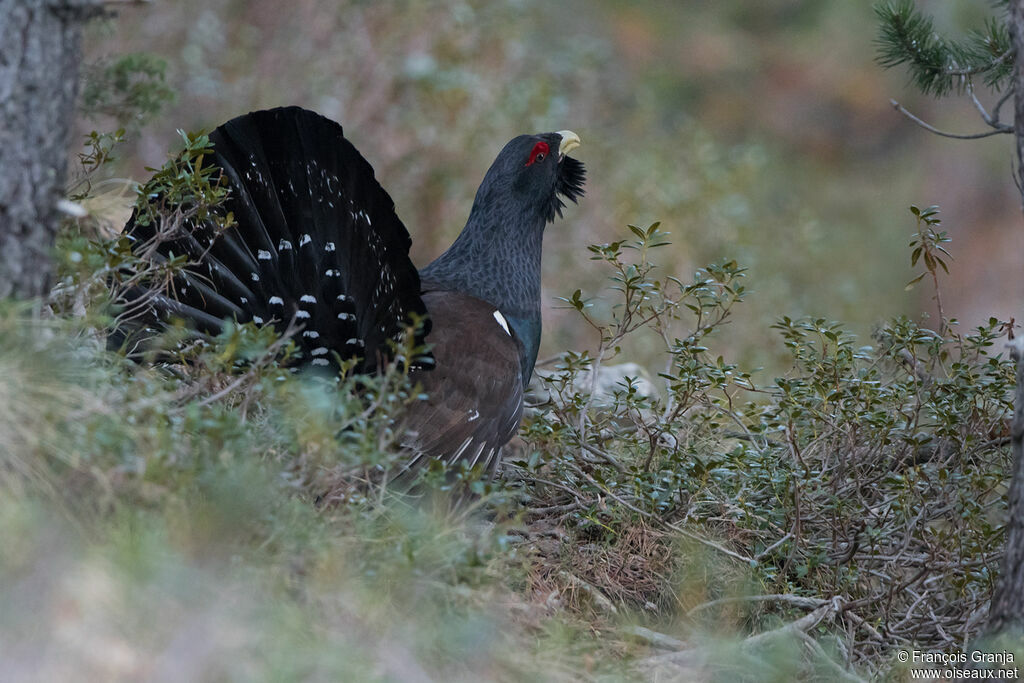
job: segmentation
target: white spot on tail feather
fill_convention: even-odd
[[[273,257],[269,251],[260,249],[262,250],[258,250],[257,257],[260,260],[269,260]]]
[[[311,295],[305,294],[300,299],[301,302],[310,303],[316,303],[317,301],[315,297]]]
[[[303,234],[300,239],[300,241],[299,246],[303,246],[312,242],[311,238],[309,234]]]
[[[452,454],[450,458],[450,462],[454,462],[458,460],[466,449],[472,442],[472,437],[467,437],[462,443],[458,449]]]
[[[254,316],[253,318],[253,322],[257,324],[263,324],[264,321],[262,317],[258,316]]]
[[[291,250],[293,247],[292,243],[288,240],[283,239],[279,241],[278,250],[279,251]]]
[[[509,336],[511,336],[511,332],[506,320],[502,314],[497,309],[492,313],[495,319],[501,326]]]
[[[333,252],[336,250],[336,246],[334,242],[327,242],[325,246],[325,251],[329,252]]]
[[[278,296],[273,296],[268,300],[269,305],[283,305],[283,299]]]
[[[328,353],[328,349],[325,347],[317,347],[311,351],[311,354],[315,356],[325,355]]]
[[[315,365],[326,366],[330,364],[329,360],[325,358],[316,358],[312,360],[312,364]]]
[[[477,449],[475,454],[469,466],[470,469],[474,468],[483,452],[486,445],[486,443],[482,442]]]
[[[295,317],[298,319],[310,319],[310,313],[304,310],[297,310]]]

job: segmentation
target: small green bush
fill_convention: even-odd
[[[596,336],[593,351],[569,351],[538,375],[520,439],[508,447],[502,477],[490,485],[459,472],[478,496],[458,507],[451,504],[452,473],[426,472],[415,498],[381,485],[380,473],[400,464],[394,428],[404,406],[422,398],[399,362],[376,378],[291,373],[289,332],[230,323],[213,339],[170,328],[140,365],[103,349],[105,330],[119,318],[118,296],[133,286],[166,287],[187,259],[153,266],[119,238],[79,225],[69,226],[60,243],[61,282],[48,320],[31,319],[16,305],[0,308],[0,484],[5,492],[0,524],[13,542],[0,565],[1,586],[39,577],[41,601],[73,600],[77,610],[69,633],[12,589],[0,590],[3,634],[30,627],[38,640],[0,640],[62,651],[92,679],[129,676],[162,663],[197,622],[219,634],[190,657],[207,677],[403,677],[423,671],[440,678],[630,676],[664,670],[674,675],[791,679],[846,667],[872,673],[890,670],[892,649],[909,645],[947,651],[976,636],[992,592],[1003,531],[1012,371],[998,344],[1009,326],[995,319],[968,333],[940,315],[938,331],[904,317],[881,324],[867,345],[827,318],[781,318],[757,344],[782,343],[792,367],[770,381],[716,353],[735,308],[751,298],[743,268],[733,260],[711,264],[686,279],[662,272],[654,259],[669,238],[658,223],[588,251],[610,274],[604,315],[579,289],[562,300]],[[208,138],[186,135],[184,148],[140,190],[139,219],[168,221],[181,230],[198,221],[231,222],[219,209],[224,189],[206,163]],[[916,210],[911,259],[938,288],[945,242],[934,208]],[[605,380],[638,336],[661,347],[660,368],[627,368],[610,391]],[[113,648],[122,656],[91,661],[89,648]],[[152,608],[173,618],[150,621]],[[657,649],[680,650],[666,660]]]

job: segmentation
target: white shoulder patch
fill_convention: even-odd
[[[506,320],[499,310],[494,310],[493,315],[496,320],[501,326],[509,336],[511,336],[511,332]]]

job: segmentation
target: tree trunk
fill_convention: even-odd
[[[40,297],[48,292],[52,273],[50,255],[59,221],[57,203],[63,196],[72,116],[75,104],[80,56],[80,30],[83,22],[100,11],[97,0],[0,0],[0,297]]]
[[[1008,518],[1004,557],[998,585],[990,608],[989,621],[989,631],[995,634],[1006,630],[1024,631],[1024,337],[1012,343],[1010,356],[1016,361],[1016,384],[1014,417],[1011,426],[1011,438],[1013,461],[1012,479],[1008,499]]]
[[[1024,208],[1024,0],[1011,0],[1008,7],[1009,31],[1013,47],[1015,51],[1014,60],[1014,71],[1011,86],[1014,90],[1014,130],[1016,142],[1017,160],[1015,181],[1022,198],[1022,208]]]
[[[1013,464],[1011,484],[1008,497],[1008,514],[1004,557],[1000,574],[989,612],[988,630],[991,635],[1010,630],[1024,631],[1024,338],[1011,343],[1011,357],[1016,363],[1016,386],[1011,434]],[[1012,86],[1014,90],[1015,134],[1017,155],[1016,182],[1024,203],[1024,0],[1012,0],[1009,4],[1009,29],[1015,53]]]

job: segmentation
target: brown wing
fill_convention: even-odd
[[[426,341],[432,345],[435,369],[415,372],[413,379],[421,384],[429,399],[410,406],[401,427],[406,433],[402,445],[413,453],[406,471],[433,457],[451,464],[462,461],[471,468],[480,465],[489,476],[494,473],[500,458],[500,449],[518,430],[523,410],[523,392],[521,362],[522,345],[499,316],[495,316],[496,307],[475,297],[449,291],[427,291],[422,295],[433,325]]]

